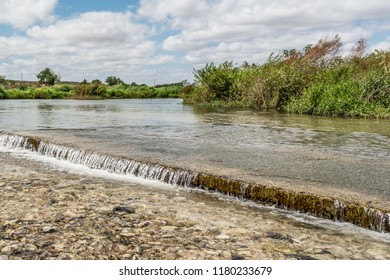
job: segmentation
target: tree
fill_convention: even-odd
[[[3,85],[0,84],[0,99],[5,99],[6,97],[6,92],[3,86]]]
[[[116,85],[119,84],[123,84],[123,81],[119,78],[115,76],[110,76],[106,78],[105,82],[110,86]]]
[[[49,85],[51,86],[60,81],[60,76],[56,74],[49,68],[46,68],[36,75],[36,78],[37,76],[39,82],[43,84]]]
[[[6,80],[5,76],[0,75],[0,84],[6,84]]]

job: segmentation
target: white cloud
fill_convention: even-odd
[[[48,26],[35,26],[25,31],[27,36],[0,37],[0,53],[12,61],[12,65],[8,65],[8,70],[15,72],[14,76],[18,74],[20,70],[14,70],[28,67],[31,77],[45,67],[57,68],[61,72],[64,79],[71,80],[82,80],[84,76],[89,75],[88,79],[98,78],[102,79],[110,75],[120,76],[124,81],[128,79],[132,81],[143,79],[138,74],[145,65],[156,65],[172,61],[172,55],[156,55],[156,43],[149,38],[154,34],[146,25],[135,22],[134,16],[131,12],[127,11],[122,13],[106,12],[88,12],[67,20],[59,20]]]
[[[133,22],[133,15],[129,12],[120,13],[104,12],[90,12],[79,15],[78,17],[72,19],[59,21],[54,24],[47,27],[43,27],[36,26],[28,30],[27,33],[31,38],[38,40],[49,40],[61,45],[71,45],[83,43],[84,44],[98,45],[107,44],[112,45],[116,43],[126,42],[129,43],[136,43],[143,39],[148,32],[147,27]]]
[[[58,0],[8,0],[0,2],[0,24],[7,24],[19,29],[24,30],[39,21],[43,21],[47,22],[53,20],[54,16],[52,15],[53,11],[57,4]]]
[[[376,50],[385,50],[390,51],[390,39],[386,40],[388,41],[380,42],[370,47],[370,51],[373,52]]]
[[[294,0],[263,1],[249,0],[180,1],[180,5],[174,0],[146,0],[141,2],[141,6],[138,13],[153,22],[158,22],[178,32],[166,38],[162,45],[163,49],[167,51],[186,51],[185,58],[191,63],[205,63],[211,61],[220,62],[226,60],[233,60],[255,62],[265,59],[271,52],[293,48],[301,48],[310,43],[315,43],[323,36],[327,35],[332,36],[339,34],[348,48],[362,36],[368,39],[381,27],[383,32],[390,32],[389,28],[383,31],[384,26],[389,26],[390,5],[387,0],[349,0],[343,1],[331,0],[327,1],[317,0],[308,1]]]
[[[133,6],[128,11],[118,12],[93,12],[82,13],[71,18],[57,17],[53,14],[58,0],[8,0],[0,2],[0,24],[7,24],[19,29],[18,36],[0,37],[0,74],[12,78],[19,78],[21,70],[26,72],[25,78],[35,79],[34,75],[45,67],[50,67],[61,74],[65,80],[82,80],[84,76],[89,80],[97,78],[103,79],[109,75],[120,76],[126,83],[132,81],[149,83],[174,82],[183,79],[191,79],[193,68],[202,67],[205,63],[213,61],[217,63],[229,60],[240,63],[244,61],[259,63],[264,62],[271,52],[294,48],[300,49],[308,44],[317,42],[321,37],[339,34],[345,44],[343,51],[347,52],[356,41],[362,37],[368,39],[370,50],[377,48],[388,48],[390,41],[390,6],[387,0],[327,0],[196,0],[141,0],[137,12]]]
[[[171,17],[174,18],[178,17],[183,18],[187,17],[190,18],[202,16],[202,14],[207,13],[208,8],[209,6],[206,1],[180,0],[181,1],[167,0],[140,0],[140,7],[138,10],[138,14],[155,22],[165,21]]]

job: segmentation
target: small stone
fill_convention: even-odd
[[[211,255],[215,255],[215,256],[220,254],[218,253],[220,252],[207,250],[203,252],[207,253],[205,254]]]
[[[327,254],[332,255],[332,252],[328,250],[324,249],[323,249],[318,253],[321,254]]]
[[[291,236],[282,234],[281,233],[273,232],[267,232],[266,235],[269,239],[270,238],[278,240],[285,240],[290,243],[294,243],[293,238],[292,240]]]
[[[235,235],[239,235],[248,234],[248,229],[244,228],[230,228],[232,229],[228,229],[227,232],[228,234]]]
[[[200,242],[196,244],[196,247],[202,249],[200,248],[205,248],[207,244],[204,242]]]
[[[221,234],[217,236],[216,237],[216,238],[222,240],[231,238],[227,235],[222,233],[223,234]]]
[[[13,247],[10,245],[8,246],[6,246],[1,249],[1,252],[7,254],[7,255],[11,255],[13,251]]]
[[[238,251],[238,255],[242,256],[246,256],[249,257],[253,254],[251,252],[246,250],[241,250],[243,251]]]
[[[146,221],[144,222],[139,226],[143,228],[151,225],[151,222],[150,221]]]
[[[293,254],[286,254],[285,256],[290,258],[294,258],[298,260],[318,260],[318,259],[307,255]]]
[[[80,184],[89,184],[93,182],[92,179],[87,178],[83,178],[79,180]]]
[[[48,203],[48,205],[51,205],[59,203],[60,202],[56,199],[52,198]]]
[[[162,228],[161,226],[161,231],[165,232],[174,231],[178,229],[178,227],[174,226],[163,226]]]
[[[120,236],[127,237],[132,237],[134,236],[134,232],[130,229],[128,228],[126,228],[122,230],[120,234]]]
[[[126,213],[131,214],[135,213],[135,209],[133,208],[126,207],[122,206],[117,206],[113,208],[112,211],[116,213],[117,212],[122,212]]]
[[[8,256],[6,255],[0,255],[0,260],[8,260]]]
[[[43,240],[39,240],[35,242],[34,245],[40,248],[44,248],[49,246],[55,243],[53,241]]]
[[[10,229],[16,229],[20,227],[19,224],[20,221],[18,220],[11,220],[7,222],[2,226],[3,230]]]
[[[58,228],[54,226],[46,226],[42,228],[42,232],[45,233],[53,233],[58,231]]]
[[[9,186],[7,186],[3,189],[6,191],[14,191],[13,187]]]
[[[35,252],[37,250],[37,246],[36,246],[33,244],[27,244],[25,245],[21,245],[19,249],[20,250],[24,250],[30,252]]]

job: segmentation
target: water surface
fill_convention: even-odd
[[[377,198],[388,206],[390,195],[390,126],[388,120],[346,119],[281,114],[274,111],[199,109],[183,105],[181,99],[153,99],[148,100],[5,100],[0,102],[0,130],[12,132],[43,136],[58,142],[96,151],[138,159],[144,159],[187,168],[196,171],[206,171],[216,174],[251,181],[314,187],[325,192],[336,189],[345,192],[356,193]]]

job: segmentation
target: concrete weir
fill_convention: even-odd
[[[364,228],[381,232],[390,232],[390,214],[381,209],[369,208],[361,205],[357,202],[344,202],[337,199],[303,192],[298,192],[275,187],[256,184],[250,184],[241,181],[225,178],[203,173],[199,173],[191,185],[208,190],[221,192],[222,193],[269,205],[310,214],[322,218],[331,219],[335,221],[339,221],[348,222]]]
[[[309,214],[317,217],[346,222],[368,229],[386,233],[390,233],[390,216],[389,209],[378,209],[365,206],[358,202],[343,201],[329,196],[322,196],[316,194],[291,190],[232,179],[202,172],[198,173],[180,168],[165,166],[158,163],[144,162],[123,157],[112,156],[67,146],[51,143],[45,140],[34,137],[28,137],[0,132],[0,145],[13,149],[28,149],[43,156],[52,157],[74,163],[85,165],[93,169],[100,169],[123,175],[130,174],[152,180],[158,180],[166,183],[188,188],[197,188],[232,196],[260,203]]]

